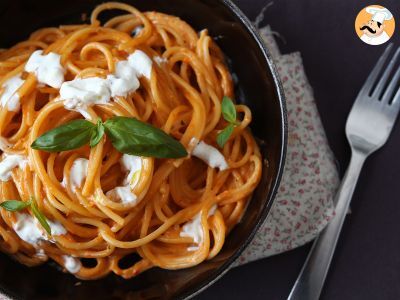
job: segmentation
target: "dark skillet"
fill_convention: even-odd
[[[215,38],[229,60],[232,70],[239,79],[236,89],[237,100],[251,107],[254,119],[251,126],[256,137],[265,142],[260,144],[265,159],[268,163],[268,168],[264,167],[262,179],[240,224],[230,233],[220,254],[215,258],[190,269],[170,271],[155,268],[129,280],[125,280],[112,275],[99,280],[82,282],[70,275],[61,272],[49,264],[33,268],[28,268],[14,261],[5,255],[0,254],[0,290],[11,297],[18,299],[145,299],[186,298],[195,295],[221,277],[249,243],[259,226],[266,218],[273,202],[282,173],[286,148],[287,128],[284,95],[269,53],[264,47],[249,21],[238,8],[229,1],[225,0],[134,0],[125,2],[132,4],[141,10],[155,10],[179,16],[198,30],[208,28],[211,36]],[[19,41],[26,39],[31,32],[41,27],[81,22],[82,13],[89,13],[95,6],[104,1],[88,0],[1,0],[0,5],[0,47],[8,47]]]

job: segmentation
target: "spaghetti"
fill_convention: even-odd
[[[51,259],[78,278],[90,280],[100,278],[112,272],[124,278],[131,278],[150,268],[179,269],[194,266],[217,255],[223,246],[226,235],[240,221],[247,203],[261,176],[261,156],[255,140],[247,127],[251,121],[251,111],[243,105],[233,106],[240,117],[236,123],[228,140],[221,149],[216,144],[217,135],[228,125],[222,116],[221,102],[224,96],[233,97],[233,84],[222,53],[205,29],[198,33],[185,22],[176,17],[156,12],[142,12],[126,4],[110,2],[98,6],[92,13],[89,24],[61,26],[57,28],[43,28],[33,33],[29,39],[0,52],[0,78],[1,94],[0,127],[2,155],[0,181],[0,197],[3,202],[12,199],[24,201],[34,198],[38,209],[45,215],[51,228],[51,235],[47,234],[28,209],[16,212],[0,209],[0,249],[25,265],[37,266]],[[95,147],[84,146],[69,151],[49,152],[34,149],[30,146],[41,134],[73,120],[85,119],[96,124],[97,119],[105,121],[115,116],[135,118],[161,129],[184,146],[189,155],[179,159],[167,159],[127,155],[118,151],[107,136],[102,137]],[[130,84],[129,91],[118,95],[118,86],[104,86],[110,94],[109,99],[79,106],[76,101],[68,107],[59,90],[71,88],[84,98],[95,95],[101,84],[108,84],[111,74],[115,80],[127,78],[118,73],[118,62],[125,62],[128,67],[134,52],[145,57],[152,68],[143,71],[143,61],[131,66],[138,75],[138,86],[132,86],[132,80],[121,81]],[[113,18],[101,25],[98,17],[103,11],[112,9],[121,10],[127,13]],[[88,91],[82,93],[84,79],[98,79]],[[126,192],[134,198],[123,198]],[[99,97],[104,96],[104,90],[99,90]],[[58,60],[59,66],[51,67]]]

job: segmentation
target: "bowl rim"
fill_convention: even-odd
[[[188,300],[198,295],[224,276],[231,268],[232,265],[251,242],[261,225],[266,219],[274,202],[281,181],[286,159],[288,131],[288,127],[286,103],[286,99],[281,81],[279,77],[278,72],[270,52],[266,47],[258,31],[253,24],[240,8],[231,0],[217,0],[229,9],[241,22],[246,28],[248,32],[256,42],[263,55],[266,62],[269,67],[277,94],[280,110],[281,126],[282,130],[281,135],[280,160],[277,165],[278,166],[277,175],[270,189],[270,196],[271,200],[262,210],[261,214],[251,232],[232,256],[223,263],[211,277],[206,279],[199,285],[195,291],[189,291],[180,296],[179,299]]]

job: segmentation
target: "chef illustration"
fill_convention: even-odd
[[[386,42],[391,38],[385,30],[386,26],[385,22],[390,21],[393,17],[391,13],[388,9],[384,8],[380,8],[372,6],[370,6],[365,9],[367,13],[371,15],[371,19],[365,23],[359,28],[363,33],[360,37],[362,41],[370,45],[379,45]]]

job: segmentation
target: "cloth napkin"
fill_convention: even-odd
[[[312,88],[308,82],[303,65],[301,56],[299,52],[281,55],[274,36],[269,26],[260,29],[260,33],[275,62],[285,93],[288,116],[288,145],[286,163],[278,193],[270,213],[250,244],[241,255],[236,263],[238,265],[270,256],[298,247],[314,239],[334,215],[333,197],[339,184],[339,177],[334,157],[327,140],[320,118],[315,101]]]

